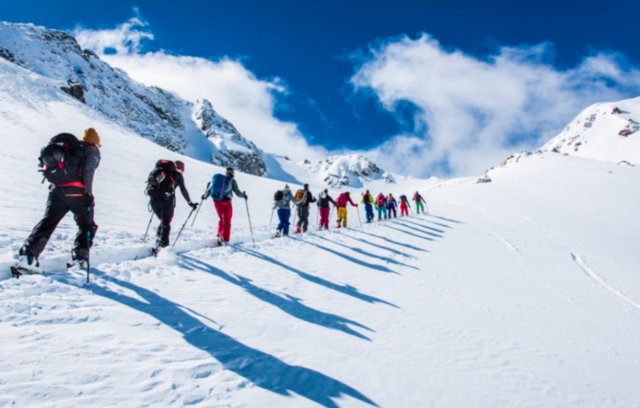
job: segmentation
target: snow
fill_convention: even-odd
[[[640,405],[640,280],[637,251],[640,234],[638,166],[620,166],[612,156],[574,157],[548,152],[526,155],[487,173],[493,182],[478,185],[475,178],[425,181],[401,178],[394,185],[378,179],[364,184],[372,193],[389,192],[397,196],[419,190],[427,199],[430,213],[360,226],[356,209],[350,208],[349,227],[272,240],[272,194],[284,181],[238,173],[239,188],[246,191],[256,242],[253,246],[244,202],[235,198],[232,247],[213,248],[216,218],[210,201],[206,202],[193,227],[187,226],[177,245],[154,258],[145,256],[151,243],[140,240],[150,216],[143,191],[145,178],[158,158],[185,160],[185,181],[194,201],[218,167],[165,149],[113,122],[108,116],[61,93],[57,82],[0,59],[0,124],[3,141],[0,234],[0,358],[0,406],[321,406],[442,407],[551,406],[631,407]],[[92,283],[86,286],[84,273],[64,270],[76,229],[70,215],[61,223],[41,258],[46,274],[10,280],[7,270],[24,239],[43,213],[47,190],[35,169],[39,150],[50,137],[65,130],[77,134],[92,125],[102,136],[102,161],[95,178],[96,220],[100,227],[92,254]],[[325,185],[282,157],[269,156],[291,184],[309,181],[315,194]],[[190,210],[178,196],[172,241]],[[311,223],[316,224],[317,211],[312,207]],[[362,190],[351,190],[355,200]]]
[[[640,97],[612,103],[599,103],[584,110],[557,136],[548,142],[542,147],[543,151],[555,150],[560,153],[599,160],[604,160],[614,162],[628,162],[634,164],[640,164],[640,115]]]

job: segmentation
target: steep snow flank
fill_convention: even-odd
[[[381,169],[374,163],[362,155],[355,154],[353,155],[331,156],[323,160],[306,160],[298,164],[305,168],[318,179],[323,181],[328,186],[334,188],[338,188],[347,186],[359,188],[364,186],[367,183],[376,180],[381,180],[391,184],[395,182],[393,175]]]
[[[551,151],[581,157],[618,163],[625,162],[640,164],[640,97],[617,102],[596,104],[584,110],[557,136],[542,146],[541,151]]]
[[[241,136],[232,124],[215,112],[207,100],[195,105],[157,87],[147,87],[129,78],[127,74],[110,66],[90,51],[82,49],[71,35],[64,32],[26,24],[1,23],[0,28],[0,57],[23,68],[48,79],[56,88],[108,117],[112,121],[125,127],[160,145],[177,152],[222,166],[233,166],[249,174],[263,175],[266,168],[260,151],[252,143]]]
[[[213,108],[210,102],[206,99],[201,101],[197,101],[194,107],[194,119],[200,129],[216,148],[216,152],[211,156],[211,163],[221,166],[231,166],[245,173],[262,176],[266,173],[267,168],[261,152],[254,143],[243,137],[232,124],[217,113]]]

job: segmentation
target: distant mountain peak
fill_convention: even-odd
[[[199,128],[211,142],[217,150],[212,154],[211,163],[224,167],[231,166],[243,172],[260,176],[265,175],[267,170],[266,165],[262,157],[262,151],[252,142],[242,136],[233,124],[218,114],[214,109],[210,101],[204,99],[196,102],[193,113],[193,118]]]
[[[373,180],[383,180],[390,183],[395,183],[395,178],[389,173],[381,169],[373,162],[361,154],[352,154],[348,155],[334,155],[322,160],[305,160],[299,164],[313,174],[317,174],[323,176],[323,181],[329,186],[333,188],[338,188],[347,186],[354,187],[361,187],[367,182]]]

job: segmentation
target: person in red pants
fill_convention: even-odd
[[[405,195],[401,195],[400,198],[400,215],[403,216],[408,216],[408,210],[410,207],[408,199]]]
[[[240,191],[234,176],[234,169],[228,166],[225,175],[219,174],[214,175],[212,181],[210,190],[208,192],[213,199],[215,208],[219,218],[217,237],[218,246],[227,245],[230,239],[231,225],[231,220],[233,215],[232,198],[234,193],[241,198],[248,199],[246,192]],[[207,198],[205,193],[203,200]]]

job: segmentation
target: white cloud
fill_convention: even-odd
[[[280,120],[274,116],[277,95],[287,91],[278,79],[268,80],[259,79],[240,62],[227,58],[215,61],[197,57],[171,55],[163,51],[148,53],[141,52],[141,41],[145,39],[153,39],[153,35],[141,20],[134,18],[112,30],[76,30],[75,35],[81,45],[92,50],[108,63],[125,71],[134,79],[147,85],[157,86],[174,92],[186,100],[209,99],[216,111],[233,123],[243,135],[251,140],[263,150],[280,154],[286,154],[295,159],[316,158],[324,154],[324,149],[309,145],[296,124]],[[105,55],[106,50],[116,50],[115,54]]]
[[[372,47],[370,59],[362,64],[351,80],[356,89],[372,91],[385,109],[398,114],[402,104],[408,102],[416,106],[414,135],[397,135],[369,154],[383,166],[393,171],[419,175],[436,174],[476,174],[496,163],[508,153],[519,149],[535,147],[561,130],[572,117],[589,104],[605,100],[614,100],[637,95],[640,90],[640,71],[623,69],[624,61],[616,54],[599,54],[589,57],[573,69],[559,70],[547,62],[552,50],[548,44],[522,47],[505,47],[484,59],[479,59],[457,50],[446,50],[431,36],[424,34],[416,40],[405,37]]]
[[[74,34],[78,42],[85,48],[90,49],[99,54],[114,52],[120,54],[128,54],[140,52],[142,40],[154,40],[154,35],[146,29],[147,25],[139,17],[134,17],[114,29],[106,30],[97,30],[77,29]]]

